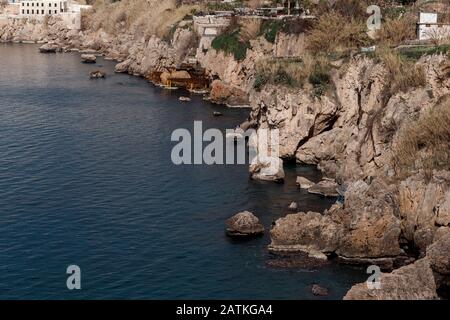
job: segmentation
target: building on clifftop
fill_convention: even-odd
[[[450,38],[450,23],[438,23],[438,13],[419,13],[419,21],[417,25],[418,40],[436,40]]]
[[[40,20],[44,19],[46,17],[55,15],[61,18],[64,22],[68,29],[77,30],[81,29],[81,12],[92,7],[88,5],[81,5],[75,2],[68,0],[21,0],[19,15],[22,18],[32,18]]]
[[[63,13],[68,11],[68,0],[22,0],[20,10],[20,15],[23,17],[43,17],[47,15],[54,15]]]

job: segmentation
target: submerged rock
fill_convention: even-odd
[[[265,157],[257,156],[252,162],[250,166],[250,170],[251,178],[257,180],[279,182],[284,182],[285,174],[283,166],[283,160],[279,158],[266,156]]]
[[[96,71],[91,71],[89,74],[91,79],[97,79],[104,78],[106,77],[106,73],[100,70],[94,70]]]
[[[248,237],[260,235],[264,233],[264,226],[260,222],[258,218],[251,212],[246,211],[237,214],[229,219],[226,224],[227,225],[226,232],[228,236],[235,237]]]
[[[84,63],[96,63],[96,56],[93,54],[82,54],[81,57],[81,61]]]
[[[280,268],[286,268],[311,269],[316,269],[330,264],[330,261],[322,259],[318,259],[307,254],[301,252],[299,253],[279,253],[267,261],[267,265],[271,267]]]
[[[312,292],[314,296],[328,296],[329,292],[328,289],[324,288],[317,284],[313,284],[311,288],[311,292]]]
[[[224,115],[220,112],[216,112],[218,111],[214,112],[213,111],[213,116],[218,117],[222,116]]]
[[[337,197],[340,195],[338,191],[338,184],[332,179],[325,179],[320,182],[311,186],[308,190],[309,193],[314,194],[322,195],[326,197]]]
[[[185,97],[183,96],[179,98],[179,101],[184,102],[189,102],[192,100],[188,97]]]

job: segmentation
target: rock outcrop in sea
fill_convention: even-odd
[[[251,237],[260,235],[264,233],[264,226],[260,222],[258,218],[251,212],[246,211],[237,214],[229,219],[227,221],[226,226],[227,224],[226,233],[231,237]]]

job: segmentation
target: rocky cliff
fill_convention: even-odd
[[[252,107],[251,118],[257,121],[261,127],[278,128],[282,138],[281,157],[295,159],[298,163],[318,165],[329,177],[338,177],[342,180],[354,180],[382,174],[388,176],[393,174],[390,159],[390,150],[401,127],[431,108],[450,91],[450,79],[445,77],[443,67],[447,56],[434,56],[421,59],[418,63],[426,69],[426,86],[400,93],[386,100],[387,75],[382,65],[367,57],[358,56],[333,72],[333,85],[335,89],[332,95],[319,97],[313,96],[309,90],[288,88],[277,86],[267,86],[260,92],[253,91],[250,99]]]
[[[179,65],[185,58],[191,48],[196,45],[195,34],[183,26],[176,28],[171,39],[165,41],[153,35],[141,35],[135,30],[125,29],[117,34],[110,34],[101,29],[94,31],[87,29],[79,31],[67,29],[62,20],[55,16],[53,16],[41,22],[30,19],[16,19],[0,25],[0,42],[25,42],[48,43],[56,46],[62,51],[88,51],[103,54],[106,58],[119,61],[116,70],[120,72],[126,72],[137,75],[146,76],[153,71],[162,71],[167,68]]]
[[[375,264],[386,270],[401,268],[391,274],[384,274],[385,291],[368,291],[364,285],[358,285],[349,292],[347,299],[384,298],[435,298],[437,289],[445,288],[449,285],[450,176],[447,170],[417,171],[401,177],[394,163],[393,151],[399,143],[404,130],[446,98],[450,91],[450,81],[447,55],[424,56],[415,64],[425,71],[424,85],[394,91],[387,67],[372,57],[359,54],[332,63],[330,91],[317,96],[309,86],[291,86],[269,83],[256,90],[254,86],[256,76],[256,64],[268,58],[283,58],[304,53],[304,34],[294,35],[280,35],[273,44],[260,37],[251,41],[251,46],[243,60],[238,61],[232,56],[210,49],[200,61],[213,81],[211,95],[213,101],[235,105],[251,104],[249,122],[258,128],[279,129],[281,157],[302,164],[317,165],[327,177],[335,179],[341,184],[345,199],[324,213],[297,213],[278,220],[271,231],[272,242],[269,248],[272,252],[289,251],[305,251],[314,256],[320,255],[337,256],[342,263]],[[179,65],[197,45],[196,35],[185,21],[174,29],[171,38],[163,40],[155,35],[147,35],[125,27],[118,22],[119,33],[112,35],[101,29],[76,31],[68,30],[58,18],[53,17],[42,23],[30,20],[16,20],[0,25],[0,41],[52,43],[63,51],[77,50],[98,52],[118,61],[117,71],[146,76],[155,71],[161,72]],[[415,285],[409,289],[402,286],[407,281],[412,281]]]

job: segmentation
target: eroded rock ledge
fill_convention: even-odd
[[[368,182],[360,180],[349,185],[345,197],[345,204],[336,204],[323,214],[311,212],[293,214],[278,220],[271,231],[272,242],[268,248],[273,252],[304,252],[312,254],[319,252],[329,255],[336,255],[341,262],[354,264],[375,265],[387,271],[403,267],[391,275],[385,273],[386,291],[369,292],[363,289],[366,285],[359,285],[349,294],[348,298],[436,298],[436,286],[439,288],[448,286],[450,273],[450,232],[448,216],[450,212],[450,173],[446,171],[435,171],[432,178],[427,182],[424,173],[418,174],[398,184],[387,184],[378,179]],[[418,274],[422,275],[416,279],[417,289],[422,287],[427,292],[417,291],[411,286],[411,291],[396,285]],[[417,259],[421,259],[413,266],[401,267],[412,263]],[[429,264],[424,264],[423,257]],[[432,286],[428,279],[433,279]]]

